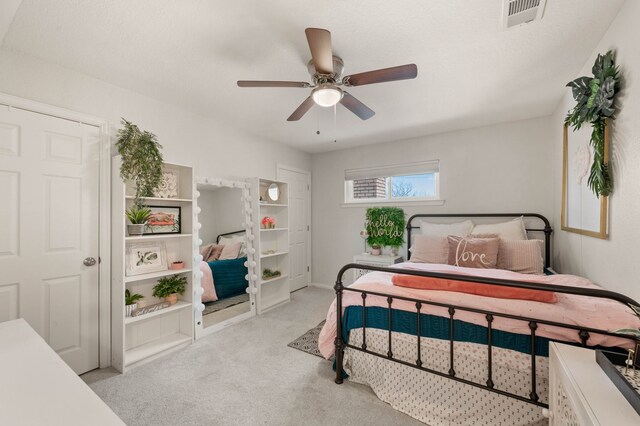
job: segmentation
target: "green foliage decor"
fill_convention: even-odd
[[[187,282],[187,278],[184,276],[180,276],[176,274],[170,277],[164,277],[158,280],[158,283],[153,287],[153,291],[152,296],[159,298],[163,298],[175,293],[183,295],[186,289]]]
[[[145,207],[140,207],[134,206],[125,212],[126,216],[131,224],[146,224],[147,220],[151,213],[151,210]]]
[[[380,207],[376,208],[368,208],[366,212],[366,229],[368,234],[367,243],[374,248],[387,246],[397,248],[401,246],[404,242],[405,215],[403,209],[396,207]]]
[[[587,183],[596,196],[607,196],[612,192],[613,184],[609,166],[604,157],[605,133],[605,122],[607,118],[614,119],[616,110],[615,97],[620,88],[619,79],[619,69],[615,64],[614,53],[610,51],[603,55],[598,55],[592,70],[594,77],[582,76],[568,83],[566,87],[571,87],[574,100],[577,102],[574,108],[567,115],[565,122],[576,130],[580,129],[584,123],[589,123],[593,127],[590,143],[594,150],[594,157]]]
[[[136,293],[132,294],[131,293],[129,289],[125,289],[125,304],[127,305],[131,305],[144,298],[144,296],[140,294]]]
[[[134,205],[140,207],[142,197],[152,197],[163,179],[163,157],[161,151],[162,146],[158,143],[156,135],[147,131],[141,131],[138,126],[122,118],[122,128],[118,130],[116,147],[122,158],[120,173],[121,178],[125,181],[130,180],[135,183],[136,191]]]
[[[617,333],[632,336],[636,341],[640,343],[640,330],[638,329],[630,328],[632,329],[621,329],[614,331]],[[631,308],[634,312],[636,316],[640,319],[640,306],[630,305]]]

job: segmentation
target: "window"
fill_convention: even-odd
[[[345,203],[368,203],[416,201],[439,200],[439,161],[429,161],[431,162],[412,163],[400,165],[345,170]]]

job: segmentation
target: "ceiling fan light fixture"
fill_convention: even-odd
[[[311,96],[314,102],[318,105],[322,107],[331,107],[335,105],[342,99],[343,95],[343,91],[338,87],[331,85],[322,85],[312,90]]]

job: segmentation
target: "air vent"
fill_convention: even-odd
[[[503,24],[504,28],[509,28],[532,22],[542,18],[544,10],[546,4],[546,0],[503,0]]]

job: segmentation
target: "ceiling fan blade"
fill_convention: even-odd
[[[348,93],[344,91],[344,95],[340,102],[340,103],[364,121],[370,118],[375,115],[375,112],[369,108],[364,104],[360,101]]]
[[[409,79],[417,78],[417,67],[414,63],[405,65],[382,69],[355,74],[344,77],[342,81],[345,86],[360,86],[370,84]]]
[[[287,121],[297,121],[304,116],[304,115],[315,103],[311,97],[310,95],[287,119]]]
[[[333,74],[333,55],[331,38],[331,34],[328,30],[316,28],[307,28],[305,31],[312,57],[313,63],[317,72],[321,74]]]
[[[310,87],[310,84],[305,82],[281,81],[253,81],[240,80],[236,83],[240,87],[267,87],[290,88],[305,88]]]

